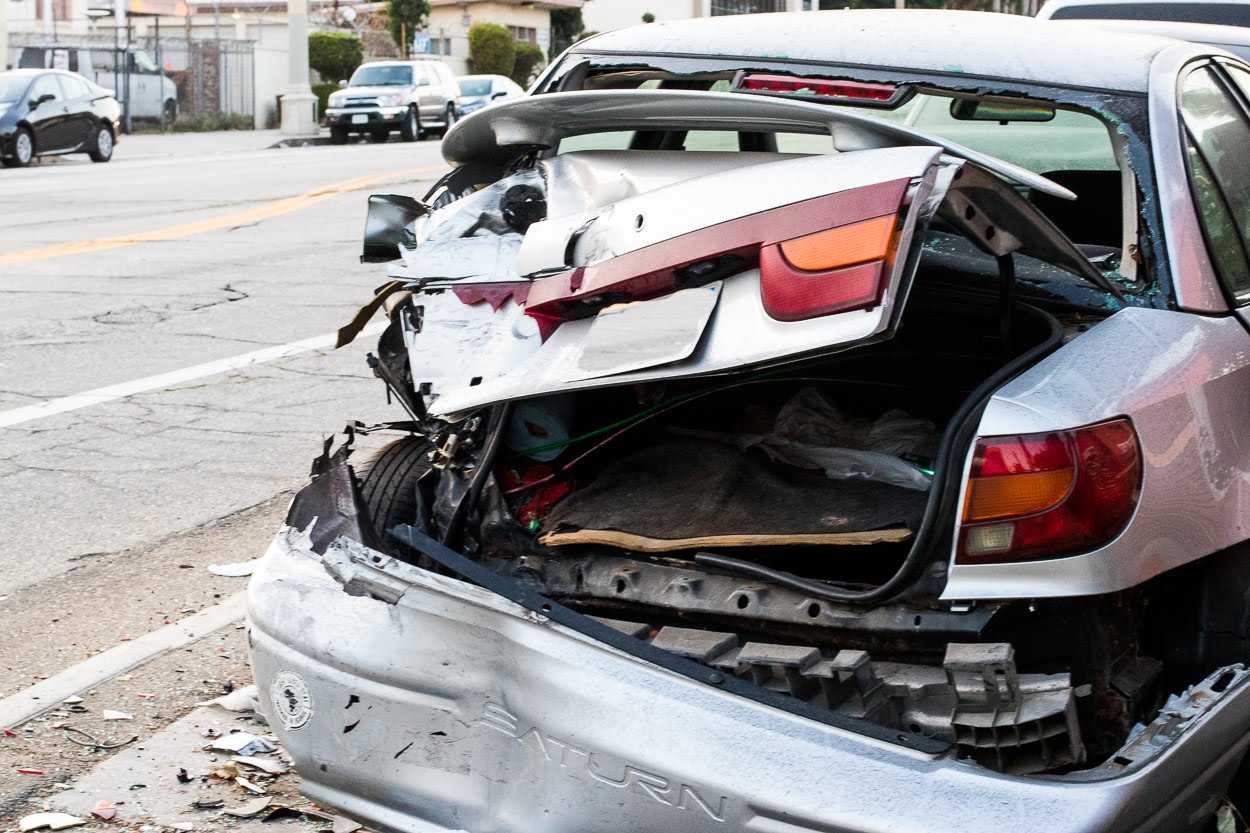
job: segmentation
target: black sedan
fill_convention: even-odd
[[[75,73],[52,70],[18,70],[0,72],[0,163],[7,167],[25,167],[37,155],[87,153],[94,162],[107,162],[111,158],[117,138],[121,108],[112,93]]]

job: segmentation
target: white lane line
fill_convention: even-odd
[[[113,401],[137,394],[169,387],[205,377],[301,354],[334,347],[338,331],[299,341],[268,347],[238,355],[138,379],[0,412],[0,428],[9,427],[39,419]],[[379,322],[365,328],[358,337],[377,335],[385,328],[386,322]]]
[[[58,705],[67,698],[99,685],[169,651],[186,646],[222,628],[242,621],[246,614],[246,593],[241,591],[221,602],[177,622],[150,632],[129,642],[122,643],[0,701],[0,729],[16,727],[43,712]]]

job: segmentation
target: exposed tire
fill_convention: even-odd
[[[449,103],[446,108],[445,115],[445,125],[441,132],[441,135],[445,136],[446,134],[457,121],[457,117],[454,105]]]
[[[13,155],[0,160],[5,167],[27,167],[33,159],[35,154],[35,149],[33,136],[27,127],[19,127],[12,142]]]
[[[401,140],[405,142],[411,142],[416,141],[422,136],[422,131],[419,114],[415,107],[411,107],[408,111],[401,125],[400,132]]]
[[[381,130],[377,130],[369,132],[369,140],[373,143],[384,143],[388,141],[389,137],[389,131]]]
[[[340,145],[346,144],[348,140],[348,132],[345,127],[333,126],[330,129],[330,140],[331,144]]]
[[[172,123],[176,121],[178,112],[177,107],[177,102],[172,99],[165,102],[163,108],[163,118],[166,123]]]
[[[420,478],[431,467],[426,455],[431,447],[426,439],[409,436],[395,441],[383,447],[353,466],[359,485],[361,495],[377,538],[389,547],[389,538],[385,531],[400,523],[411,524],[415,522],[418,510],[417,485]]]
[[[97,125],[96,133],[92,145],[92,149],[88,151],[89,158],[96,163],[104,163],[110,161],[114,150],[114,139],[111,129],[106,125]]]

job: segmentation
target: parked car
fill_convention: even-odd
[[[1250,442],[1250,67],[1229,54],[1172,39],[1115,33],[990,13],[888,10],[729,16],[619,30],[580,41],[544,72],[528,96],[465,117],[441,144],[452,172],[424,197],[372,196],[363,259],[391,262],[391,280],[339,335],[347,343],[379,308],[390,318],[369,365],[401,408],[387,425],[360,426],[321,456],[249,586],[250,647],[264,710],[316,802],[388,831],[1187,831],[1244,818],[1250,729]]]
[[[118,64],[118,53],[106,48],[68,44],[47,44],[21,47],[15,68],[56,69],[79,73],[97,85],[114,92],[117,99],[124,104],[126,99],[126,70]],[[131,117],[175,121],[178,113],[176,84],[167,77],[149,54],[141,49],[131,49],[120,55],[120,60],[129,64],[129,79],[131,103]]]
[[[490,104],[523,96],[525,92],[520,86],[507,77],[498,75],[467,75],[457,79],[459,89],[458,114],[463,117]]]
[[[457,116],[456,103],[459,93],[454,74],[442,61],[430,59],[407,61],[379,61],[362,64],[347,82],[339,82],[342,89],[330,95],[325,115],[333,144],[344,144],[352,133],[366,133],[373,142],[385,142],[392,131],[398,130],[403,141],[416,141],[437,130],[445,131],[455,123]]]
[[[37,155],[56,155],[80,152],[87,153],[94,162],[110,161],[119,133],[120,106],[110,93],[75,73],[19,69],[0,72],[0,163],[7,167],[26,167]]]

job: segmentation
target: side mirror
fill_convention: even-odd
[[[44,103],[55,99],[55,95],[50,93],[44,93],[37,98],[30,100],[29,104],[32,109],[36,108]]]
[[[338,80],[338,89],[344,89],[347,87],[348,83],[346,80]]]
[[[417,243],[408,227],[414,220],[429,213],[429,207],[420,201],[404,195],[370,195],[368,204],[361,261],[368,263],[389,262],[397,259],[401,256],[399,247],[401,243],[411,247]]]

